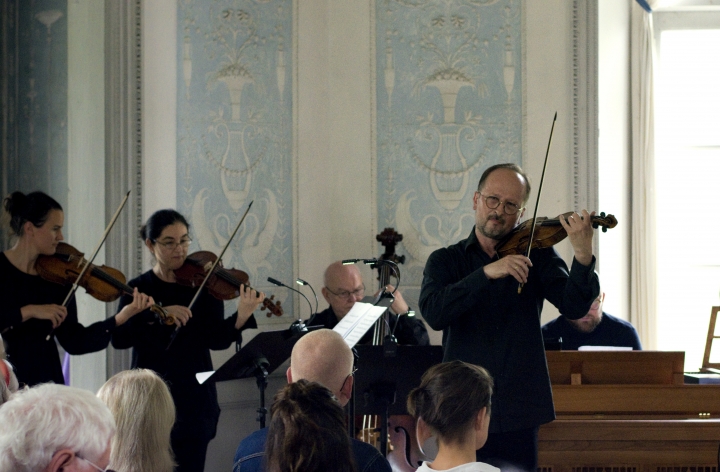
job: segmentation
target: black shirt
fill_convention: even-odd
[[[605,346],[630,347],[634,350],[642,350],[641,344],[636,330],[629,322],[612,316],[603,311],[601,321],[591,333],[585,333],[578,330],[563,317],[559,317],[549,322],[542,327],[543,337],[548,338],[562,338],[562,350],[576,350],[581,346]]]
[[[209,350],[225,349],[240,338],[240,331],[234,328],[237,313],[225,320],[223,302],[210,296],[204,288],[192,309],[192,316],[186,325],[179,329],[174,340],[170,342],[176,326],[167,326],[157,321],[154,314],[147,310],[133,317],[126,323],[116,329],[112,337],[113,347],[120,349],[133,347],[132,363],[133,367],[153,369],[167,382],[175,403],[177,416],[176,429],[192,434],[198,428],[213,438],[220,412],[215,384],[211,382],[200,385],[195,377],[196,373],[214,370]],[[127,284],[154,298],[155,303],[166,307],[174,305],[188,306],[198,289],[162,281],[150,270]],[[123,296],[120,302],[119,310],[133,300],[131,296]],[[241,329],[258,327],[252,316]]]
[[[419,302],[423,317],[431,328],[443,331],[444,360],[460,360],[485,367],[493,377],[495,384],[490,429],[494,433],[520,430],[537,426],[554,420],[552,396],[541,331],[540,316],[545,298],[554,304],[565,315],[575,320],[585,315],[599,292],[599,283],[594,271],[595,257],[587,268],[574,260],[569,274],[566,265],[553,248],[534,249],[530,257],[533,264],[521,294],[518,294],[518,283],[512,276],[489,281],[482,268],[498,259],[489,257],[480,247],[474,229],[468,238],[448,247],[433,251],[426,264]]]
[[[115,327],[115,317],[85,327],[78,322],[75,294],[67,304],[67,316],[57,329],[53,330],[51,321],[32,318],[22,322],[21,307],[28,305],[62,304],[72,287],[49,282],[36,275],[30,275],[19,270],[9,261],[4,253],[0,253],[0,299],[0,332],[7,345],[8,361],[14,365],[19,382],[30,386],[45,382],[64,383],[61,362],[55,338],[69,354],[76,355],[99,351],[106,348]]]

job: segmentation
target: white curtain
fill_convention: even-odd
[[[656,260],[656,244],[655,223],[656,219],[655,194],[653,103],[653,60],[654,56],[652,14],[647,12],[636,2],[632,2],[631,23],[631,53],[632,175],[631,286],[631,322],[637,327],[644,349],[652,350],[657,348],[656,318],[657,292]]]

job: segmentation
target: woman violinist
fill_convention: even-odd
[[[151,368],[168,382],[176,407],[177,417],[171,441],[179,471],[203,471],[207,447],[215,435],[220,412],[214,383],[200,385],[195,378],[195,373],[213,370],[209,349],[225,349],[239,339],[241,330],[258,327],[252,314],[265,295],[241,285],[237,313],[225,319],[223,302],[210,296],[205,287],[190,311],[188,307],[198,289],[179,284],[174,272],[185,263],[190,242],[189,225],[181,214],[171,209],[155,211],[139,233],[155,260],[153,268],[128,283],[151,296],[176,320],[176,326],[168,326],[158,321],[149,311],[138,316],[113,333],[113,346],[117,348],[133,348],[133,368]],[[120,302],[120,307],[131,302],[130,297],[124,296]]]
[[[153,304],[153,299],[136,291],[128,304],[114,317],[85,327],[78,322],[76,303],[73,296],[65,306],[61,306],[69,291],[68,287],[46,281],[39,276],[35,264],[39,255],[53,255],[63,236],[64,213],[60,204],[43,192],[36,191],[26,195],[20,192],[14,192],[4,200],[4,208],[9,215],[11,231],[17,239],[14,245],[0,255],[0,285],[2,289],[2,302],[0,310],[0,331],[7,344],[8,359],[15,367],[19,381],[30,386],[46,382],[64,383],[60,359],[55,338],[67,352],[74,355],[95,352],[106,348],[116,327]]]

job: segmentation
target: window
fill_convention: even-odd
[[[657,335],[658,349],[686,351],[686,371],[694,371],[701,367],[711,307],[720,304],[720,218],[716,217],[720,204],[720,12],[661,12],[653,14],[658,55],[655,72],[655,163],[656,179],[658,282]],[[712,357],[720,357],[719,351]]]

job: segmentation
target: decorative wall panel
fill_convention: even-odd
[[[501,162],[522,163],[522,84],[521,3],[516,0],[376,0],[375,8],[377,139],[377,202],[378,228],[395,227],[404,237],[398,252],[407,256],[403,271],[403,285],[416,301],[425,261],[432,251],[467,237],[474,224],[472,198],[481,174],[486,167]]]
[[[253,207],[223,258],[226,267],[240,268],[249,274],[251,283],[257,288],[267,287],[267,276],[290,282],[293,275],[292,178],[292,0],[183,0],[179,2],[178,27],[178,76],[177,207],[190,220],[194,241],[191,251],[201,249],[218,253],[223,247],[249,203],[254,200]],[[289,317],[291,300],[282,300]]]
[[[67,5],[65,0],[32,0],[28,1],[7,1],[2,4],[3,55],[2,94],[3,121],[2,150],[2,174],[3,195],[16,190],[27,192],[40,189],[51,195],[63,205],[67,205],[67,64],[68,57],[67,42]]]

